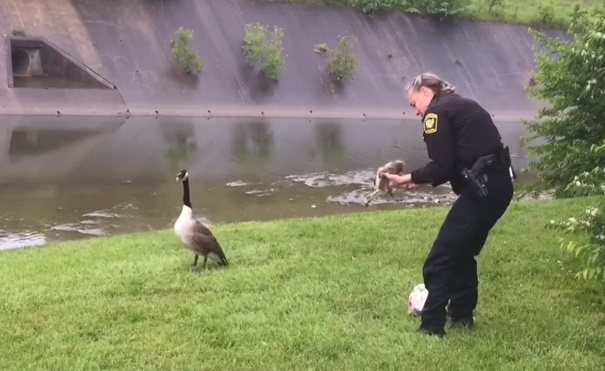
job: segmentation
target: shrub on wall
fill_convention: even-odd
[[[328,51],[329,55],[328,64],[327,68],[329,76],[338,81],[344,82],[349,80],[352,76],[356,64],[354,54],[352,42],[349,36],[341,36],[337,47],[333,50]]]
[[[252,66],[259,62],[262,64],[261,70],[265,77],[274,80],[278,80],[284,68],[283,45],[282,41],[284,34],[283,29],[274,25],[270,41],[266,44],[266,28],[259,23],[245,24],[245,34],[242,48],[244,56],[248,64]]]
[[[176,63],[182,67],[188,74],[197,74],[203,72],[204,68],[204,64],[199,58],[197,50],[190,45],[193,38],[193,30],[184,30],[182,26],[175,32],[175,37],[173,42],[172,51],[173,57]]]
[[[258,23],[252,24],[245,24],[245,35],[243,45],[243,52],[246,59],[249,65],[253,65],[260,60],[263,55],[265,44],[265,30],[264,26]]]
[[[264,54],[264,66],[262,71],[266,77],[276,81],[281,74],[284,66],[283,47],[282,48],[283,31],[280,27],[274,26],[271,42],[266,46]]]

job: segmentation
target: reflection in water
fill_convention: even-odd
[[[165,152],[165,156],[169,166],[171,176],[176,174],[182,169],[190,167],[190,162],[194,157],[198,150],[194,127],[191,122],[181,123],[175,122],[174,125],[164,125],[161,127],[163,134],[164,141],[168,147]]]
[[[345,148],[341,136],[341,130],[343,126],[336,123],[328,122],[324,123],[320,123],[314,124],[315,137],[317,145],[323,161],[323,164],[326,170],[333,170],[338,169],[346,163],[344,156],[345,154]]]
[[[369,209],[362,205],[363,196],[369,190],[376,167],[396,158],[406,159],[409,170],[425,164],[427,157],[417,120],[333,120],[321,123],[309,122],[305,119],[259,120],[216,118],[209,120],[193,118],[132,118],[14,117],[4,118],[0,134],[0,249],[48,242],[171,227],[181,208],[181,188],[173,177],[180,168],[187,168],[190,174],[193,206],[198,214],[214,223],[321,215],[392,208],[428,206],[451,201],[451,191],[446,187],[427,187],[414,191],[400,191],[392,198],[385,196],[376,200]],[[518,141],[523,129],[518,123],[501,124],[504,140],[511,148],[517,168],[525,164],[525,154]]]
[[[33,155],[40,156],[50,153],[61,148],[81,141],[99,135],[99,132],[95,130],[86,130],[76,131],[72,130],[32,129],[15,129],[12,133],[8,153],[10,159],[14,161],[24,157]]]
[[[0,131],[0,183],[23,182],[35,181],[41,177],[47,181],[66,179],[72,177],[74,172],[102,140],[106,136],[114,134],[119,127],[125,120],[124,118],[89,118],[73,117],[63,120],[57,118],[37,117],[25,118],[18,116],[9,116],[2,119],[2,131]]]
[[[272,129],[265,121],[254,121],[249,123],[242,122],[235,125],[232,147],[233,157],[239,174],[243,176],[256,176],[259,172],[264,173],[267,172],[273,159],[274,145],[274,139]]]

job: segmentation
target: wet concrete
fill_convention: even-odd
[[[49,2],[34,0],[2,0],[0,4],[0,32],[9,36],[13,28],[24,30],[28,36],[43,36],[117,87],[118,92],[90,89],[8,89],[5,73],[0,73],[0,113],[29,114],[89,114],[134,115],[199,115],[260,116],[262,111],[266,116],[321,117],[378,117],[399,118],[412,113],[405,106],[401,92],[402,85],[413,76],[427,70],[437,72],[457,86],[462,94],[477,99],[500,120],[516,120],[533,116],[539,104],[527,98],[524,91],[534,64],[533,40],[526,27],[465,21],[440,21],[397,13],[368,17],[356,9],[243,0],[180,0],[162,1],[134,0],[56,0]],[[244,35],[244,25],[253,21],[284,28],[285,70],[278,83],[270,84],[259,77],[258,68],[246,68],[241,46]],[[352,35],[357,65],[353,79],[341,88],[329,83],[325,76],[326,56],[313,52],[315,44],[326,43],[335,47],[339,35]],[[195,32],[194,44],[206,66],[206,71],[199,77],[186,76],[173,64],[170,43],[180,25]],[[0,72],[6,71],[7,49],[0,50]],[[564,32],[552,31],[553,36],[566,37]]]
[[[0,132],[0,249],[43,244],[47,242],[171,227],[181,208],[182,187],[174,178],[182,167],[190,171],[193,206],[198,214],[214,223],[334,214],[406,207],[423,207],[451,202],[452,194],[447,187],[427,187],[414,191],[398,191],[393,199],[384,195],[367,208],[362,205],[362,198],[368,193],[375,168],[395,158],[405,159],[409,170],[426,164],[427,158],[418,120],[335,120],[164,117],[156,118],[3,116]],[[516,168],[524,167],[528,161],[519,139],[523,133],[520,123],[498,122],[504,141],[511,147]]]

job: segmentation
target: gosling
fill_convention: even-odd
[[[364,204],[367,208],[371,200],[378,196],[378,194],[386,192],[392,197],[393,195],[392,187],[390,187],[388,178],[383,176],[384,173],[402,175],[405,164],[404,160],[395,160],[389,162],[377,169],[374,182],[374,190],[366,198]]]

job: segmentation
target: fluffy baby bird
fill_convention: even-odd
[[[193,267],[197,266],[198,258],[201,254],[204,258],[202,269],[205,268],[208,258],[210,258],[223,266],[228,266],[228,261],[218,241],[209,229],[198,220],[194,219],[190,197],[190,192],[188,174],[187,170],[181,170],[177,175],[176,180],[182,182],[183,186],[183,204],[181,213],[174,225],[174,230],[177,235],[185,246],[193,252],[195,256],[194,260]]]
[[[366,198],[364,204],[366,207],[369,206],[370,201],[376,197],[379,193],[384,192],[388,192],[389,196],[393,196],[392,189],[389,184],[389,179],[383,176],[384,173],[395,174],[402,175],[405,164],[404,160],[395,160],[387,163],[381,167],[377,169],[375,178],[374,183],[374,191],[369,194]]]

